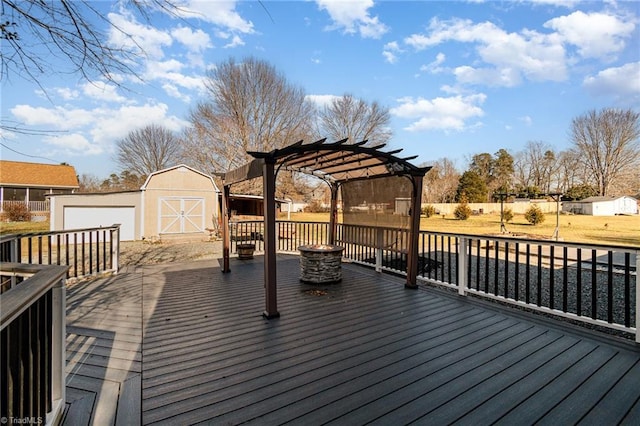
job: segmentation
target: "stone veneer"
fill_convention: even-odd
[[[343,247],[332,245],[307,245],[298,247],[300,254],[300,270],[301,274],[300,279],[303,282],[316,284],[338,282],[342,280],[342,274],[341,263]]]

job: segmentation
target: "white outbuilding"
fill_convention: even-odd
[[[629,215],[634,215],[638,214],[638,200],[629,196],[614,197],[600,196],[595,196],[576,201],[564,201],[562,204],[562,211],[566,213],[600,216]]]

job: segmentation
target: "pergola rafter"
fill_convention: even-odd
[[[326,138],[310,143],[299,141],[283,148],[265,152],[247,152],[255,159],[245,165],[223,175],[223,272],[229,272],[230,242],[228,228],[229,215],[227,198],[232,184],[259,177],[263,178],[264,195],[265,285],[265,317],[270,318],[279,316],[276,299],[276,273],[275,190],[275,177],[279,170],[285,170],[309,174],[323,179],[331,188],[331,206],[328,243],[335,244],[337,225],[337,198],[340,185],[344,182],[363,179],[373,179],[392,176],[404,176],[411,180],[412,187],[409,249],[407,255],[407,288],[417,288],[418,239],[422,185],[423,177],[431,167],[418,167],[408,162],[418,156],[396,157],[403,150],[380,151],[386,145],[366,146],[367,140],[349,144],[347,139],[327,143]]]

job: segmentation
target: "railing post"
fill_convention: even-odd
[[[117,274],[119,270],[119,254],[120,232],[120,224],[115,224],[116,229],[112,229],[110,238],[111,240],[111,256],[112,264],[111,266],[115,274]]]
[[[636,332],[635,339],[636,343],[640,343],[640,250],[636,250],[635,254],[636,260],[636,278],[635,293],[636,307],[635,324]]]
[[[466,296],[468,287],[467,278],[468,271],[467,270],[468,266],[467,261],[468,243],[468,239],[464,237],[459,237],[458,240],[459,243],[457,260],[458,278],[458,295]]]
[[[376,232],[376,259],[375,272],[381,272],[383,263],[382,261],[383,253],[384,237],[383,239],[384,234],[384,230],[381,228],[375,228]]]
[[[52,424],[58,424],[64,411],[66,398],[66,296],[66,292],[65,279],[60,279],[52,289],[52,372],[51,370],[52,378],[52,396],[53,404],[51,412],[53,416]]]

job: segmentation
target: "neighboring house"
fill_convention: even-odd
[[[116,225],[121,224],[121,240],[138,240],[146,238],[203,238],[209,235],[208,229],[215,228],[219,215],[218,196],[219,191],[211,177],[184,164],[151,173],[140,190],[112,193],[79,194],[55,196],[51,196],[51,230],[64,230]]]
[[[48,211],[48,206],[46,199],[47,195],[54,194],[70,194],[76,191],[79,187],[78,179],[74,167],[67,165],[57,165],[23,162],[0,160],[0,208],[4,209],[5,203],[16,202],[26,202],[31,211]]]
[[[638,200],[629,196],[614,197],[600,196],[595,196],[576,201],[564,201],[562,204],[562,211],[568,213],[598,216],[629,215],[633,215],[638,214]]]

